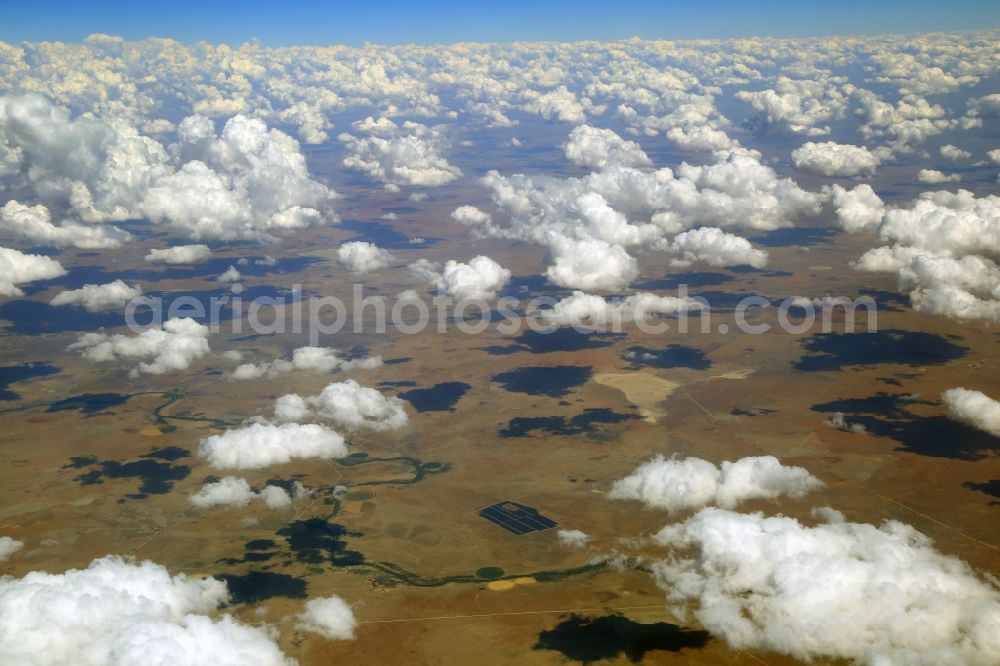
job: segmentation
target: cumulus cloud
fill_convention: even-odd
[[[551,308],[540,312],[541,316],[548,322],[561,325],[570,325],[580,329],[594,328],[604,330],[608,325],[644,320],[663,314],[670,314],[691,309],[697,305],[689,299],[643,292],[626,297],[609,299],[580,291],[574,291],[572,295],[561,299]]]
[[[83,357],[94,362],[143,359],[132,371],[133,377],[139,373],[162,374],[171,371],[188,369],[192,362],[208,354],[210,350],[207,338],[210,329],[190,318],[175,318],[167,321],[160,327],[152,327],[134,336],[96,332],[86,333],[80,336],[77,341],[69,346],[68,350],[82,350]]]
[[[422,259],[409,265],[409,270],[417,279],[430,282],[434,287],[443,293],[458,299],[479,299],[490,300],[496,297],[496,292],[503,288],[510,280],[511,272],[489,257],[480,255],[465,263],[452,260],[447,261],[442,270],[438,264]]]
[[[948,175],[938,170],[932,169],[921,169],[918,173],[917,178],[921,183],[936,184],[951,182],[957,182],[961,180],[961,175],[956,173]]]
[[[844,230],[852,233],[875,228],[882,220],[885,210],[884,204],[881,199],[868,184],[860,184],[849,190],[835,184],[831,190],[831,197],[836,213],[837,222]]]
[[[672,551],[674,557],[653,564],[654,575],[680,618],[686,617],[687,602],[696,602],[695,616],[703,627],[738,650],[769,650],[807,661],[816,658],[848,659],[867,664],[935,665],[944,663],[987,664],[1000,660],[1000,639],[995,629],[1000,621],[1000,593],[994,585],[979,578],[964,562],[936,551],[927,537],[905,524],[888,520],[880,526],[847,522],[834,510],[821,511],[828,521],[810,528],[791,518],[738,513],[708,507],[681,523],[663,528],[653,540]]]
[[[622,92],[630,98],[627,103],[619,104],[616,113],[634,133],[649,136],[664,134],[668,140],[684,150],[707,152],[722,154],[742,149],[741,144],[726,133],[731,124],[716,108],[711,94],[702,94],[680,89],[685,85],[675,79],[670,89],[660,90],[645,100],[634,97],[624,89],[635,90],[634,85],[623,86]],[[663,78],[686,77],[691,75],[678,69],[668,72],[658,67],[656,76]],[[639,111],[644,106],[648,111]]]
[[[297,617],[296,629],[315,633],[330,639],[339,640],[346,640],[353,639],[357,623],[351,608],[340,596],[333,595],[329,597],[311,599],[306,602],[304,609]]]
[[[49,209],[42,205],[29,206],[11,199],[0,210],[0,230],[13,234],[18,238],[36,245],[59,247],[74,247],[82,249],[110,249],[117,248],[132,238],[131,234],[112,226],[98,225],[86,225],[67,221],[59,225],[52,224]]]
[[[2,663],[56,666],[70,663],[88,666],[183,663],[193,666],[291,666],[268,630],[242,624],[227,614],[214,621],[206,615],[228,600],[226,583],[212,578],[196,579],[180,574],[172,575],[162,566],[149,561],[137,563],[113,555],[92,561],[86,569],[72,569],[58,575],[35,570],[22,578],[0,578],[0,655]]]
[[[208,246],[203,244],[193,244],[191,245],[179,245],[163,249],[157,248],[151,249],[149,253],[145,256],[145,260],[154,263],[177,264],[190,264],[199,263],[206,260],[211,257],[211,252]]]
[[[452,260],[447,261],[440,276],[435,282],[435,286],[445,293],[459,299],[473,298],[484,299],[491,299],[496,296],[496,292],[503,288],[510,280],[511,272],[489,257],[481,255],[475,257],[467,263],[459,262]]]
[[[1000,321],[1000,268],[996,263],[974,255],[965,256],[960,259],[928,256],[918,254],[912,258],[908,264],[898,269],[897,275],[900,288],[909,292],[912,306],[918,311],[944,315],[959,319],[984,319]]]
[[[276,485],[267,485],[259,492],[255,492],[246,480],[238,477],[227,476],[214,482],[206,483],[196,494],[189,496],[189,503],[200,508],[212,508],[221,506],[242,507],[248,506],[253,500],[260,499],[271,509],[280,509],[291,505],[293,497],[283,488]]]
[[[780,178],[748,151],[736,151],[720,156],[714,164],[698,166],[684,163],[676,169],[643,170],[612,164],[581,178],[517,174],[509,177],[492,170],[481,181],[491,190],[494,203],[504,214],[497,217],[463,209],[455,218],[469,226],[473,236],[525,241],[546,247],[550,263],[545,274],[556,285],[587,291],[619,291],[638,276],[637,251],[669,252],[672,236],[701,227],[744,228],[765,231],[791,226],[794,219],[819,214],[825,196],[801,190],[793,180]],[[716,231],[694,233],[687,241],[725,239]],[[700,254],[695,257],[717,265],[731,259]],[[733,238],[712,246],[729,251],[735,247]],[[758,264],[764,256],[759,252],[748,255]],[[751,251],[742,246],[743,255]]]
[[[249,483],[244,479],[236,477],[228,476],[214,482],[206,483],[198,492],[189,497],[189,503],[200,508],[211,508],[221,506],[247,506],[256,496]]]
[[[422,258],[408,265],[408,269],[410,273],[416,280],[433,283],[440,279],[441,273],[441,264]]]
[[[590,536],[580,530],[576,529],[570,530],[563,529],[557,531],[557,537],[561,546],[573,548],[583,548],[590,540]]]
[[[860,106],[858,112],[865,122],[858,129],[863,139],[869,141],[884,140],[887,144],[882,147],[888,156],[894,153],[912,154],[916,152],[918,146],[929,138],[948,130],[972,128],[981,124],[980,120],[967,117],[963,119],[946,118],[947,112],[943,107],[929,103],[926,99],[915,94],[906,94],[893,105],[882,100],[873,92],[855,88],[854,95]]]
[[[273,379],[282,374],[297,371],[307,371],[323,374],[356,368],[369,369],[381,366],[383,362],[381,356],[375,356],[353,359],[342,358],[337,349],[307,346],[294,349],[290,359],[276,359],[266,364],[243,364],[237,367],[229,378],[233,380],[243,380],[264,378]]]
[[[597,238],[574,239],[558,234],[551,234],[548,248],[554,262],[546,269],[545,276],[556,285],[588,291],[617,291],[622,289],[638,276],[639,272],[637,260],[622,247]]]
[[[893,208],[886,213],[884,224],[879,230],[880,238],[901,245],[927,249],[940,248],[951,256],[975,253],[997,254],[1000,250],[1000,197],[990,195],[978,199],[970,191],[960,190],[955,193],[944,191],[923,193],[910,208]]]
[[[4,562],[10,559],[11,556],[23,548],[24,544],[22,541],[6,536],[2,536],[0,539],[0,563]]]
[[[451,164],[439,153],[449,149],[449,144],[440,128],[428,127],[419,123],[407,121],[401,126],[384,117],[377,120],[370,117],[352,124],[354,130],[367,135],[360,137],[345,133],[339,137],[349,151],[343,162],[344,166],[361,171],[371,178],[385,184],[387,189],[394,190],[404,186],[435,187],[449,183],[462,175],[461,170]]]
[[[375,389],[364,387],[353,380],[328,384],[318,395],[302,396],[298,394],[287,394],[278,398],[275,404],[275,419],[280,422],[295,423],[317,419],[328,420],[350,430],[366,428],[378,431],[397,429],[407,425],[408,419],[403,403],[399,398],[385,396]]]
[[[672,239],[668,251],[678,257],[671,262],[677,266],[687,266],[694,262],[701,261],[713,266],[749,265],[755,268],[763,268],[767,264],[768,254],[765,250],[755,249],[748,240],[714,227],[699,227],[679,234]]]
[[[0,143],[20,156],[20,172],[39,196],[60,200],[68,204],[72,212],[86,222],[113,222],[139,217],[136,205],[144,187],[165,172],[166,151],[155,141],[141,135],[125,121],[106,122],[92,117],[70,118],[68,113],[37,93],[18,96],[0,97]]]
[[[573,129],[563,147],[567,159],[577,165],[595,168],[603,168],[611,164],[632,167],[649,167],[653,164],[638,143],[623,139],[612,130],[596,128],[589,125],[580,125]]]
[[[132,300],[142,296],[142,290],[138,285],[130,286],[122,280],[118,279],[111,283],[99,284],[87,284],[78,289],[62,291],[51,300],[50,304],[54,306],[73,305],[80,306],[91,312],[98,312],[119,309]]]
[[[993,93],[983,97],[970,99],[968,102],[969,109],[974,115],[978,115],[990,117],[1000,116],[1000,93]]]
[[[990,195],[978,198],[966,189],[957,192],[937,191],[923,193],[910,207],[886,209],[876,233],[881,240],[892,244],[868,250],[854,265],[858,270],[896,272],[900,289],[909,293],[912,305],[916,310],[964,319],[1000,320],[1000,269],[993,258],[1000,254],[1000,197]]]
[[[197,115],[184,119],[177,128],[178,142],[169,148],[142,134],[125,118],[71,117],[39,94],[0,98],[0,142],[7,151],[18,154],[28,183],[38,195],[66,202],[71,213],[88,223],[111,222],[144,218],[193,239],[264,239],[276,233],[321,223],[325,212],[328,219],[334,219],[328,208],[335,193],[309,176],[305,160],[296,141],[279,130],[268,129],[263,121],[236,114],[228,120],[218,136],[210,119]]]
[[[361,275],[387,267],[395,261],[395,257],[387,251],[377,246],[373,243],[360,241],[346,242],[338,248],[337,253],[338,262],[345,266],[354,274]]]
[[[943,158],[953,161],[959,161],[971,158],[972,153],[951,144],[948,144],[940,147],[939,152]]]
[[[242,276],[238,269],[231,265],[225,271],[216,278],[218,282],[227,283],[233,283],[241,281]]]
[[[67,273],[59,262],[46,256],[23,253],[17,250],[0,247],[0,296],[22,296],[23,292],[17,285],[28,283],[38,280],[45,280],[63,276]]]
[[[828,141],[823,143],[807,142],[795,150],[791,154],[795,166],[802,170],[826,176],[853,176],[873,173],[881,160],[865,147]]]
[[[270,129],[260,120],[237,115],[227,121],[219,135],[215,136],[213,122],[201,116],[192,116],[182,121],[178,129],[178,143],[174,151],[187,161],[175,172],[157,181],[144,195],[143,209],[153,220],[167,223],[194,238],[266,238],[274,234],[320,224],[324,220],[337,221],[328,208],[336,193],[309,176],[304,156],[295,140],[277,129]]]
[[[206,459],[212,466],[221,469],[256,469],[287,463],[294,459],[307,458],[340,458],[347,455],[347,447],[343,437],[331,429],[315,424],[284,423],[279,425],[263,423],[254,423],[243,427],[226,431],[200,440],[199,456]]]
[[[921,248],[897,245],[874,248],[867,251],[856,261],[851,265],[857,270],[869,272],[897,272],[908,266],[915,258],[923,256],[935,256],[946,253]]]
[[[942,400],[948,409],[947,413],[950,418],[975,427],[996,437],[1000,437],[1000,403],[979,391],[959,387],[946,390],[942,395]]]
[[[468,205],[464,205],[455,209],[451,215],[452,219],[464,225],[482,225],[488,223],[491,218],[489,214],[476,207]],[[997,151],[999,157],[1000,151]]]
[[[746,500],[761,498],[773,499],[783,495],[799,498],[824,484],[803,468],[783,465],[773,456],[749,457],[724,462],[719,466],[699,458],[667,459],[659,455],[639,467],[628,476],[615,482],[608,496],[613,499],[642,501],[649,508],[664,509],[671,512],[713,505],[730,508]]]
[[[758,114],[745,124],[755,133],[784,132],[808,136],[822,136],[830,133],[830,126],[823,123],[843,117],[849,100],[851,89],[840,86],[841,81],[825,81],[805,79],[792,79],[781,75],[776,81],[774,88],[757,91],[737,91],[735,98],[751,105]]]
[[[778,178],[772,169],[745,152],[734,152],[709,165],[697,166],[684,163],[675,172],[667,168],[649,172],[626,167],[612,166],[584,177],[561,179],[547,176],[505,175],[490,171],[481,181],[491,190],[495,204],[510,213],[512,223],[505,228],[485,222],[473,228],[480,235],[544,243],[553,232],[572,237],[584,230],[590,236],[625,245],[656,242],[663,234],[675,233],[700,226],[737,227],[768,230],[791,226],[795,218],[820,213],[823,196],[800,189],[792,180]],[[622,218],[608,214],[607,207]]]
[[[275,510],[288,507],[292,504],[292,496],[285,489],[280,486],[274,485],[267,485],[258,493],[258,497],[263,500],[270,509]]]
[[[571,91],[566,86],[562,85],[555,89],[544,93],[534,90],[525,90],[522,94],[526,101],[522,108],[527,112],[535,113],[546,119],[556,118],[561,121],[574,124],[583,122],[586,118],[588,104],[586,98],[582,101]]]

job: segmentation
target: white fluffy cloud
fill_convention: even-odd
[[[974,255],[965,256],[960,259],[928,256],[919,253],[897,271],[899,285],[902,290],[909,292],[912,306],[919,311],[935,314],[940,314],[959,319],[983,319],[1000,321],[1000,268],[996,263]]]
[[[949,160],[956,161],[966,160],[972,157],[972,153],[951,144],[948,144],[940,147],[939,151],[942,157]]]
[[[378,247],[374,243],[359,241],[353,241],[341,245],[337,251],[338,262],[345,266],[353,273],[361,275],[387,267],[395,261],[395,257],[386,250]]]
[[[438,290],[457,299],[479,299],[490,300],[496,297],[496,292],[503,288],[510,280],[511,272],[489,257],[480,255],[465,263],[452,260],[447,261],[443,269],[438,264],[422,259],[409,265],[410,272],[418,279],[430,282]]]
[[[560,86],[544,93],[529,89],[522,92],[522,96],[527,100],[523,107],[525,111],[536,113],[546,119],[557,118],[561,121],[571,123],[582,123],[586,118],[586,106],[578,99],[576,95],[565,86]]]
[[[206,459],[214,467],[221,469],[253,469],[288,463],[293,459],[306,458],[340,458],[347,455],[347,448],[344,438],[336,432],[321,425],[311,424],[284,423],[280,425],[260,423],[254,423],[243,427],[226,431],[201,440],[199,448],[199,456]]]
[[[623,139],[612,130],[596,128],[589,125],[580,125],[573,129],[563,147],[567,159],[575,164],[595,168],[603,168],[611,164],[632,167],[649,167],[653,164],[638,143]]]
[[[295,139],[256,120],[238,114],[229,119],[218,136],[210,119],[197,115],[184,119],[177,128],[178,143],[167,149],[153,139],[143,136],[125,119],[113,116],[105,120],[83,116],[71,119],[67,113],[39,95],[0,98],[0,146],[18,156],[28,183],[38,195],[66,202],[72,214],[89,223],[121,221],[143,217],[193,239],[264,239],[278,233],[320,223],[325,218],[334,219],[328,208],[335,193],[309,176],[305,160]],[[33,222],[33,229],[45,228]]]
[[[409,421],[402,401],[398,398],[385,396],[375,389],[364,387],[353,380],[328,384],[318,395],[304,396],[296,394],[287,394],[278,398],[275,404],[275,418],[280,422],[295,423],[316,419],[328,420],[350,430],[366,428],[378,431],[384,431],[404,427]]]
[[[273,379],[282,374],[297,371],[307,371],[324,374],[357,368],[369,369],[381,366],[383,362],[381,356],[374,356],[349,360],[339,356],[337,349],[307,346],[294,349],[290,360],[276,359],[266,364],[243,364],[237,367],[229,378],[233,380],[243,380],[264,378]]]
[[[296,628],[321,635],[327,638],[337,640],[346,640],[353,639],[357,623],[350,606],[339,596],[334,595],[329,597],[311,599],[306,602],[303,612],[298,615]]]
[[[28,254],[12,249],[0,247],[0,296],[22,296],[23,292],[17,285],[40,280],[51,279],[65,275],[66,271],[58,261],[41,255]]]
[[[463,208],[452,217],[471,228],[472,236],[518,240],[546,246],[550,263],[545,275],[557,285],[588,291],[619,291],[640,274],[634,251],[670,252],[672,236],[701,227],[742,228],[765,231],[791,226],[795,219],[820,213],[825,195],[803,191],[793,180],[780,178],[749,151],[742,150],[720,155],[714,164],[699,166],[682,163],[675,172],[668,168],[649,171],[610,163],[602,169],[580,178],[558,178],[542,175],[504,175],[492,170],[480,181],[491,190],[493,201],[503,214],[497,218],[477,209]],[[692,253],[686,260],[703,260],[718,266],[732,260],[731,256],[712,256],[710,249],[729,254],[739,246],[739,261],[762,262],[764,255],[736,236],[725,237],[716,231],[694,233],[685,240],[705,251]],[[683,238],[674,249],[684,256]],[[710,244],[694,242],[716,240]]]
[[[1000,255],[1000,197],[990,195],[978,198],[965,189],[955,192],[935,191],[922,194],[909,208],[887,208],[876,229],[881,241],[894,243],[867,251],[854,265],[858,270],[896,272],[901,289],[909,293],[913,307],[918,310],[963,319],[985,319],[1000,321],[1000,269],[992,258]]]
[[[639,275],[638,261],[619,245],[606,242],[598,238],[573,239],[559,234],[551,234],[548,248],[554,262],[545,271],[546,277],[556,285],[588,291],[617,291],[625,287]]]
[[[74,247],[84,249],[108,249],[117,248],[133,237],[129,234],[115,227],[102,225],[87,225],[71,222],[65,222],[60,225],[52,224],[49,209],[42,205],[29,206],[11,199],[0,210],[0,231],[10,232],[23,240],[38,245],[58,247]]]
[[[829,521],[809,528],[792,518],[739,513],[708,507],[681,523],[663,528],[653,539],[660,545],[688,553],[653,564],[654,575],[682,619],[689,601],[698,604],[694,614],[702,626],[737,650],[769,650],[807,661],[818,657],[847,659],[866,664],[897,664],[935,666],[940,663],[989,665],[1000,660],[1000,590],[978,577],[964,562],[937,552],[927,537],[900,522],[888,521],[880,526],[846,522],[835,510],[820,511]]]
[[[938,184],[950,182],[957,182],[961,180],[961,174],[955,174],[948,175],[938,170],[925,168],[918,172],[917,178],[921,183]]]
[[[590,540],[590,536],[580,530],[576,529],[570,530],[563,529],[557,531],[557,535],[560,545],[571,548],[583,548]]]
[[[1000,197],[990,195],[978,198],[966,190],[960,190],[956,193],[944,191],[931,192],[921,195],[910,208],[893,208],[886,212],[884,224],[879,230],[880,238],[905,246],[929,249],[938,248],[952,256],[975,253],[995,254],[1000,253]]]
[[[402,186],[433,187],[449,183],[462,175],[462,171],[448,162],[440,153],[450,147],[441,130],[410,121],[400,126],[387,118],[376,119],[369,117],[353,124],[353,129],[368,136],[360,137],[345,133],[339,137],[349,151],[343,162],[344,166],[362,171],[371,178],[385,184],[387,189],[394,190]]]
[[[749,457],[724,462],[719,466],[700,458],[670,459],[657,456],[639,467],[628,476],[615,482],[608,496],[613,499],[642,501],[647,507],[675,511],[702,507],[712,504],[728,508],[747,500],[760,498],[773,499],[783,495],[799,498],[824,484],[803,468],[783,465],[773,456]]]
[[[241,272],[232,265],[230,265],[223,273],[217,276],[216,281],[224,283],[234,283],[239,282],[242,278]]]
[[[51,300],[50,304],[55,306],[70,305],[78,305],[91,312],[98,312],[119,309],[132,300],[142,296],[142,290],[138,285],[130,286],[122,280],[118,279],[111,283],[99,284],[87,284],[78,289],[62,291]]]
[[[835,84],[825,85],[817,81],[795,80],[783,76],[778,78],[775,89],[756,91],[738,91],[735,95],[736,99],[750,104],[759,114],[749,123],[755,131],[762,132],[781,130],[807,136],[818,136],[830,134],[830,127],[822,123],[842,116],[846,108],[846,98],[842,90]]]
[[[713,266],[748,265],[757,268],[763,268],[767,264],[768,254],[765,250],[755,249],[748,240],[714,227],[699,227],[679,234],[672,239],[669,248],[669,252],[678,256],[672,263],[678,266],[686,266],[698,260]]]
[[[190,264],[199,263],[206,260],[211,257],[211,252],[208,246],[203,244],[193,244],[191,245],[180,245],[163,249],[157,248],[151,249],[149,253],[145,256],[146,261],[153,263],[178,264]]]
[[[456,221],[465,225],[480,225],[488,223],[491,218],[489,214],[476,207],[468,205],[464,205],[455,209],[452,213],[451,217]],[[1000,149],[997,152],[999,158],[1000,156]]]
[[[694,306],[692,301],[671,296],[660,296],[656,294],[645,292],[634,294],[623,298],[606,299],[601,296],[574,291],[572,295],[561,299],[550,309],[542,310],[540,314],[548,322],[561,325],[570,325],[580,329],[592,328],[603,329],[610,324],[643,321],[661,314],[670,314],[688,310]]]
[[[0,584],[0,662],[30,666],[60,666],[71,663],[83,666],[139,666],[143,664],[183,664],[193,666],[291,666],[267,630],[245,625],[226,614],[216,621],[206,616],[229,598],[225,582],[210,578],[196,579],[180,574],[172,576],[163,566],[147,561],[136,563],[112,555],[92,561],[86,569],[72,569],[58,575],[37,571],[20,578],[4,577]]]
[[[163,374],[170,371],[187,369],[192,362],[208,354],[210,350],[207,338],[210,329],[190,318],[175,318],[167,321],[160,327],[152,327],[134,336],[119,334],[110,335],[100,332],[85,333],[69,346],[69,350],[81,349],[84,358],[94,362],[109,362],[121,359],[143,359],[131,373]]]
[[[474,298],[490,300],[496,296],[496,292],[503,288],[510,280],[511,272],[489,257],[480,255],[475,257],[467,263],[450,260],[446,262],[439,279],[435,281],[435,286],[445,293],[459,299]]]
[[[881,160],[865,147],[828,141],[823,143],[807,142],[795,150],[791,154],[795,166],[802,170],[826,176],[853,176],[873,173]]]
[[[292,498],[284,488],[276,485],[267,485],[259,492],[255,492],[246,480],[238,477],[227,476],[214,482],[207,483],[196,493],[188,498],[191,504],[200,508],[211,508],[221,506],[244,507],[250,504],[254,499],[262,499],[270,509],[278,509],[288,507],[292,502]]]
[[[968,103],[970,109],[974,114],[979,115],[993,117],[1000,115],[1000,93],[993,93],[983,97],[970,99]]]
[[[200,508],[211,508],[221,506],[247,506],[257,496],[246,479],[228,476],[214,482],[206,483],[198,492],[189,497],[189,503]]]
[[[979,391],[959,387],[946,390],[942,395],[942,400],[948,408],[949,417],[984,431],[996,437],[1000,437],[1000,403]]]
[[[165,173],[166,151],[154,140],[143,137],[123,120],[107,122],[91,117],[70,118],[67,112],[36,93],[20,96],[0,97],[0,144],[20,155],[20,171],[39,196],[60,200],[68,204],[72,212],[87,222],[113,222],[139,217],[136,205],[145,187]]]
[[[335,193],[310,177],[304,157],[294,139],[276,129],[269,129],[262,121],[237,115],[226,122],[221,133],[216,137],[212,121],[199,115],[187,118],[179,125],[176,152],[185,162],[177,171],[159,180],[144,193],[143,209],[152,220],[166,223],[193,238],[265,238],[271,235],[319,224],[325,219],[337,220],[328,210]]]
[[[835,184],[831,190],[831,196],[836,212],[837,221],[844,230],[853,233],[868,229],[874,229],[882,220],[885,210],[884,204],[881,199],[868,184],[860,184],[849,190]]]
[[[275,510],[288,507],[292,504],[292,496],[282,487],[275,485],[267,485],[258,493],[258,497],[264,501],[268,508]]]

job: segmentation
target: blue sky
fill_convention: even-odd
[[[170,37],[183,42],[205,41],[238,44],[256,37],[268,45],[349,43],[443,43],[463,41],[610,39],[629,37],[680,39],[701,37],[794,36],[919,32],[1000,27],[1000,2],[957,0],[948,2],[917,0],[814,2],[778,0],[745,1],[723,0],[640,2],[633,0],[595,2],[588,0],[550,2],[515,0],[477,4],[466,2],[406,2],[395,0],[360,2],[221,2],[181,0],[145,4],[109,1],[5,0],[0,6],[0,39],[7,41],[56,40],[78,42],[91,32],[105,32],[135,39],[151,36]]]

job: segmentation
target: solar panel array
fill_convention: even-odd
[[[503,501],[482,509],[477,514],[516,535],[521,535],[551,528],[556,526],[557,522],[540,514],[536,508],[510,501]]]

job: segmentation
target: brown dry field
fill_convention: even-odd
[[[963,442],[943,442],[944,456],[912,451],[895,439],[833,429],[812,405],[884,392],[917,394],[934,401],[947,387],[964,386],[1000,395],[995,329],[912,313],[906,305],[879,311],[878,328],[930,332],[969,349],[961,358],[927,366],[888,363],[809,372],[793,370],[809,335],[718,333],[716,323],[731,322],[731,313],[716,313],[712,333],[645,335],[632,326],[606,346],[574,351],[487,353],[483,348],[516,344],[496,333],[342,334],[321,343],[343,349],[362,344],[386,358],[410,361],[328,376],[297,372],[269,380],[230,382],[208,370],[232,370],[217,353],[232,348],[257,351],[249,360],[266,361],[305,343],[301,336],[282,335],[234,342],[227,332],[211,337],[213,354],[180,373],[134,379],[116,364],[93,365],[64,350],[76,335],[5,336],[0,355],[3,365],[51,358],[61,373],[12,385],[22,400],[0,405],[0,532],[27,543],[0,571],[19,576],[33,570],[62,571],[111,552],[152,559],[177,572],[212,575],[268,570],[306,580],[310,597],[337,593],[353,604],[360,624],[355,641],[331,641],[295,631],[288,618],[300,609],[304,599],[276,596],[230,608],[245,622],[272,622],[280,628],[282,648],[302,663],[568,663],[558,650],[534,649],[541,635],[576,613],[592,618],[617,613],[637,623],[678,622],[665,607],[664,596],[647,573],[608,569],[494,591],[484,579],[425,587],[386,584],[365,567],[320,567],[283,555],[262,563],[224,563],[223,558],[242,558],[246,541],[268,539],[283,543],[276,531],[293,521],[329,514],[322,501],[297,500],[291,509],[273,511],[256,502],[246,509],[195,509],[187,500],[215,470],[196,457],[199,439],[214,431],[210,422],[170,421],[177,430],[151,437],[159,395],[143,395],[91,417],[76,411],[45,412],[45,404],[81,393],[183,389],[186,395],[166,413],[236,421],[269,413],[274,398],[287,392],[316,393],[328,382],[351,378],[371,387],[381,382],[413,382],[422,389],[449,380],[472,385],[451,411],[420,413],[408,406],[410,426],[390,433],[355,433],[350,448],[376,457],[407,456],[450,466],[414,484],[362,486],[373,498],[347,501],[333,521],[358,535],[343,538],[369,562],[389,562],[428,579],[471,574],[484,567],[500,567],[509,575],[573,568],[609,551],[633,552],[618,540],[642,537],[679,518],[632,503],[606,500],[608,487],[655,453],[697,456],[716,461],[769,453],[816,474],[827,486],[799,500],[747,503],[739,509],[783,513],[810,522],[813,507],[832,506],[856,522],[905,521],[931,537],[938,549],[1000,576],[995,497],[965,486],[1000,479],[996,449],[959,457]],[[731,274],[732,280],[699,290],[785,296],[856,295],[861,288],[896,292],[891,277],[856,273],[848,267],[870,240],[840,235],[831,244],[770,249],[772,267],[793,275]],[[634,373],[674,382],[679,387],[654,407],[663,414],[653,424],[616,388],[589,381],[560,398],[511,392],[490,380],[494,374],[526,366],[588,365],[596,373]],[[427,202],[420,221],[396,220],[406,233],[446,239],[431,247],[392,251],[403,262],[489,255],[518,276],[537,274],[543,264],[540,250],[493,241],[473,243],[445,222],[456,201]],[[83,485],[73,479],[86,469],[64,468],[74,455],[126,462],[161,447],[182,447],[192,455],[172,463],[192,468],[169,492],[133,500],[139,480],[106,478],[101,484]],[[297,478],[312,488],[407,477],[409,466],[400,462],[345,466],[320,459],[242,473],[255,487],[272,478]],[[477,509],[507,498],[533,506],[565,528],[585,530],[593,540],[583,551],[559,547],[553,529],[517,537],[476,516]],[[587,408],[603,408],[636,417],[579,435],[498,436],[511,417],[575,416]],[[717,639],[699,648],[647,650],[636,663],[791,664],[779,655],[735,653]],[[713,364],[708,369],[633,367],[620,354],[632,344],[659,349],[674,342],[702,350]],[[351,278],[329,261],[280,279],[320,294],[349,294]],[[278,256],[310,255],[343,242],[349,234],[332,227],[303,233],[283,245]],[[383,271],[368,280],[373,293],[392,294],[415,286],[403,268]],[[139,266],[146,248],[128,248],[117,256],[118,267]],[[644,257],[644,280],[665,276],[670,268]],[[209,283],[164,282],[157,289],[210,288]],[[915,405],[913,414],[940,415],[941,405]],[[733,409],[775,411],[753,416],[733,416]],[[378,210],[356,209],[342,213],[364,219]],[[275,280],[246,278],[246,287]],[[775,322],[773,307],[759,320]],[[608,661],[629,662],[625,652]],[[407,388],[383,388],[390,395]]]

